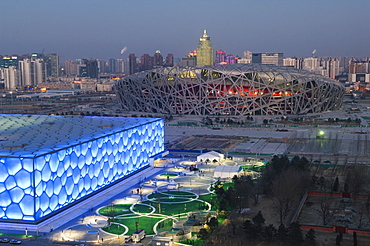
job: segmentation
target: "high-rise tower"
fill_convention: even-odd
[[[212,48],[212,44],[210,40],[210,38],[207,34],[205,29],[204,32],[200,39],[198,46],[197,53],[197,66],[212,65],[214,64],[214,49]]]

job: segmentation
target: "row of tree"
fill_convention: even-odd
[[[246,121],[242,120],[234,120],[230,118],[224,119],[226,118],[217,118],[213,119],[208,117],[202,119],[201,123],[205,125],[223,124],[234,125],[241,125],[249,123],[254,121],[254,119],[252,116],[248,116],[244,119],[246,119]]]
[[[300,224],[296,222],[291,224],[286,228],[282,223],[277,230],[272,224],[265,225],[265,221],[260,210],[257,215],[253,217],[252,221],[247,219],[243,224],[243,230],[248,238],[252,240],[263,241],[269,242],[279,241],[285,245],[308,245],[312,246],[316,244],[315,235],[315,231],[311,228],[304,237],[302,230],[300,228]]]

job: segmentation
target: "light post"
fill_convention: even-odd
[[[11,94],[11,104],[13,104],[13,91],[8,92]]]

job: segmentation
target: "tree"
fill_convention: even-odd
[[[346,180],[346,183],[348,183],[349,193],[350,191],[353,195],[355,203],[356,202],[357,196],[363,189],[366,184],[368,183],[368,179],[369,179],[367,171],[367,167],[365,167],[355,166],[353,169],[348,172]]]
[[[339,189],[339,180],[337,176],[336,178],[333,185],[333,190],[332,188],[333,192],[337,192]]]
[[[233,187],[229,187],[225,193],[224,195],[226,200],[228,201],[228,206],[232,207],[230,208],[235,208],[235,207],[237,204],[236,198],[236,194],[234,189]]]
[[[263,226],[265,221],[265,219],[264,219],[262,214],[260,210],[257,214],[257,215],[254,216],[252,220],[255,226],[260,227],[258,226]]]
[[[330,221],[333,216],[334,216],[334,212],[332,209],[332,204],[333,202],[327,197],[325,196],[321,198],[319,204],[319,209],[317,209],[317,212],[322,219],[324,225],[327,225]]]
[[[249,237],[251,239],[256,239],[257,237],[256,231],[254,226],[252,222],[249,220],[247,220],[243,223],[242,228],[248,238]]]
[[[238,179],[234,179],[234,185],[236,201],[236,204],[239,210],[239,212],[248,205],[251,187],[248,183],[246,178],[236,178]]]
[[[317,182],[320,188],[320,191],[323,191],[326,185],[326,180],[322,175],[318,180]]]
[[[208,235],[208,231],[204,228],[201,228],[198,233],[198,237],[203,240],[204,240],[206,239]]]
[[[218,225],[218,221],[217,218],[213,217],[212,216],[207,224],[208,224],[208,226],[212,229],[210,230],[214,230]]]
[[[268,124],[268,120],[266,119],[264,119],[263,122],[264,125],[267,125]]]
[[[353,245],[356,246],[357,246],[358,242],[357,238],[357,234],[355,231],[353,234]]]
[[[342,239],[341,238],[340,234],[337,234],[336,241],[336,245],[340,245]]]
[[[276,236],[277,233],[275,227],[271,224],[269,225],[264,227],[263,230],[262,236],[264,240],[270,242],[274,240]]]
[[[295,222],[291,223],[288,229],[288,233],[289,239],[290,244],[295,245],[300,245],[303,241],[303,234],[301,228],[300,230],[300,225],[298,222]]]
[[[273,201],[274,206],[278,213],[280,218],[280,223],[284,223],[283,221],[290,211],[295,200],[300,197],[302,191],[302,187],[301,183],[302,177],[301,173],[296,170],[290,169],[285,171],[277,178],[273,181],[272,190],[274,196]]]
[[[305,239],[305,244],[308,246],[312,246],[316,245],[316,240],[315,231],[312,229],[310,229],[307,233]]]
[[[277,232],[277,236],[280,241],[285,242],[285,239],[286,241],[288,234],[286,233],[288,233],[286,228],[285,228],[284,224],[280,224],[280,225]]]

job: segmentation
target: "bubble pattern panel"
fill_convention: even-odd
[[[15,220],[36,221],[51,213],[84,197],[150,164],[150,159],[164,150],[164,120],[158,120],[88,141],[66,148],[33,158],[20,158],[0,157],[0,219]]]

